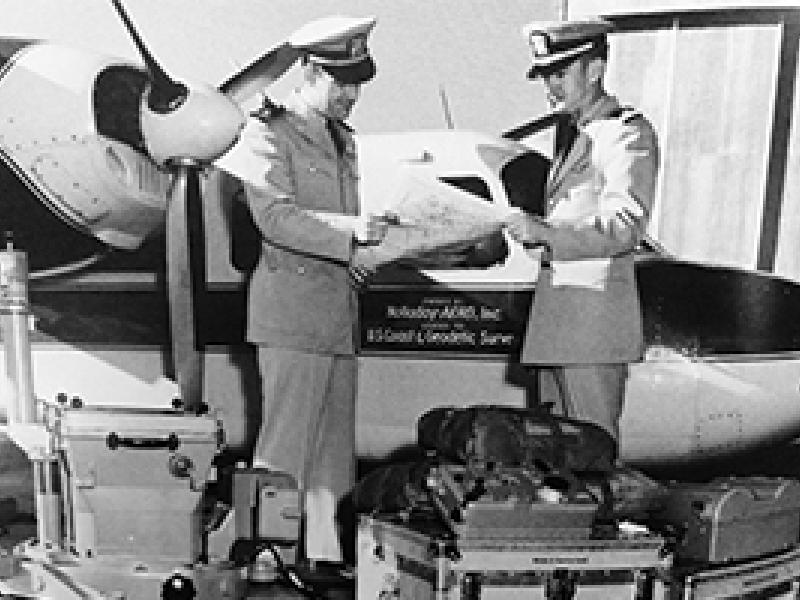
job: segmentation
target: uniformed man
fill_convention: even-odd
[[[263,420],[254,451],[253,465],[291,473],[304,491],[304,555],[314,567],[336,565],[344,561],[337,507],[354,484],[355,392],[354,328],[357,298],[348,271],[369,272],[380,262],[380,248],[370,244],[380,240],[380,227],[363,227],[359,216],[357,157],[351,129],[344,123],[358,97],[361,84],[373,78],[376,68],[366,44],[376,19],[335,16],[317,20],[299,29],[288,40],[300,55],[303,80],[280,107],[269,102],[248,121],[241,142],[259,160],[260,172],[246,187],[247,202],[262,239],[260,258],[250,279],[247,339],[256,345],[263,390]]]
[[[539,367],[539,401],[552,403],[559,413],[601,426],[617,441],[629,363],[641,358],[643,347],[640,307],[634,274],[634,250],[642,239],[653,202],[658,164],[657,138],[650,123],[638,110],[622,105],[604,89],[608,48],[607,35],[613,26],[602,20],[533,23],[523,29],[534,60],[527,77],[542,80],[552,111],[563,114],[564,124],[557,135],[556,150],[546,186],[546,211],[543,219],[519,212],[508,221],[509,233],[528,247],[538,247],[543,260],[521,354],[521,362]]]

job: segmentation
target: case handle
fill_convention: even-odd
[[[120,436],[115,432],[110,432],[106,438],[106,443],[109,449],[114,450],[120,447],[126,447],[136,449],[155,449],[166,448],[172,451],[177,450],[180,445],[180,440],[176,434],[172,431],[166,438],[136,437],[124,437]]]

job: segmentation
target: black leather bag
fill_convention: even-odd
[[[575,472],[611,472],[616,458],[616,445],[612,437],[597,425],[551,414],[543,410],[490,405],[461,408],[447,407],[435,408],[423,414],[417,422],[418,444],[427,451],[442,458],[464,463],[478,461],[510,466],[534,466],[544,472],[557,469]]]
[[[373,470],[359,480],[352,491],[352,504],[357,513],[433,512],[433,506],[430,501],[426,480],[433,465],[431,460],[417,461],[384,465]]]

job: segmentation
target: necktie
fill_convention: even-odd
[[[345,147],[345,141],[339,127],[333,119],[326,119],[326,127],[332,139],[338,155],[343,155]]]
[[[554,144],[554,154],[548,175],[548,190],[551,183],[555,180],[560,169],[575,142],[578,134],[578,130],[576,124],[570,119],[569,115],[563,114],[558,117],[556,125]]]
[[[578,129],[576,125],[569,115],[563,115],[559,120],[556,128],[555,145],[555,154],[560,163],[568,155],[578,135]]]

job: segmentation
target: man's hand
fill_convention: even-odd
[[[545,243],[546,237],[547,224],[539,217],[533,215],[527,214],[520,210],[513,210],[505,220],[505,226],[510,236],[515,240],[525,246],[533,246]]]
[[[364,283],[381,266],[390,262],[397,257],[389,253],[380,244],[369,246],[354,246],[350,261],[349,270],[350,275],[354,282],[360,285]]]
[[[385,237],[389,224],[388,219],[382,215],[374,215],[370,214],[358,218],[355,223],[353,230],[353,235],[357,244],[362,245],[375,245],[380,243]]]

